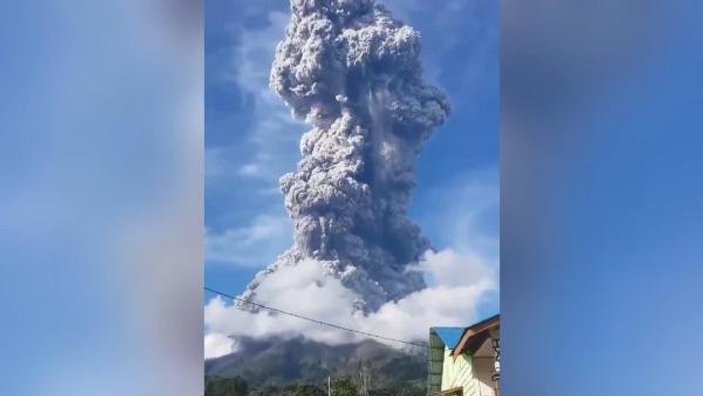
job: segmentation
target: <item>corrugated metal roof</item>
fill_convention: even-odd
[[[444,344],[448,348],[453,350],[457,345],[460,340],[465,328],[459,327],[434,327],[430,329],[440,338],[440,339]]]

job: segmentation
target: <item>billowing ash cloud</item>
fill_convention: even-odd
[[[387,10],[371,0],[291,0],[292,16],[284,39],[278,46],[270,77],[270,86],[291,108],[294,116],[309,123],[312,129],[303,135],[300,145],[302,157],[295,172],[284,175],[280,181],[286,207],[295,225],[294,246],[254,280],[244,294],[244,298],[255,297],[257,288],[276,269],[312,259],[322,264],[325,270],[357,294],[356,308],[368,312],[374,311],[388,301],[395,301],[426,286],[422,275],[411,268],[431,246],[407,217],[407,205],[415,180],[413,162],[435,127],[443,123],[450,110],[449,102],[443,93],[423,81],[420,60],[419,32],[392,18]]]

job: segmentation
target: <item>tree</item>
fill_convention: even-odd
[[[358,396],[359,390],[356,384],[348,377],[341,377],[343,378],[335,379],[332,383],[332,396]]]
[[[276,386],[271,386],[256,390],[249,394],[251,396],[270,396],[274,395],[279,396],[326,396],[326,392],[316,385],[306,384],[294,384],[296,385]]]
[[[247,382],[238,377],[232,378],[223,378],[215,377],[215,378],[206,378],[205,396],[247,396],[249,388]]]
[[[326,396],[326,392],[320,388],[314,385],[296,385],[293,393],[291,394],[294,396]]]

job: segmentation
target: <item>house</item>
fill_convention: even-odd
[[[499,356],[499,341],[500,319],[498,314],[466,328],[456,327],[430,327],[428,362],[428,396],[499,396],[499,379],[500,373]]]

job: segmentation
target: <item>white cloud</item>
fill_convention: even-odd
[[[234,350],[234,340],[226,335],[216,334],[209,334],[205,335],[204,340],[204,353],[205,359],[210,359],[229,354]]]
[[[260,164],[256,163],[249,163],[239,168],[239,174],[245,176],[256,176],[261,174],[262,172],[262,168]]]
[[[476,308],[481,299],[497,288],[496,274],[488,263],[475,256],[465,256],[449,250],[436,253],[428,253],[419,267],[431,283],[429,287],[395,302],[386,303],[376,312],[369,315],[353,312],[351,307],[356,295],[337,280],[327,275],[322,265],[314,260],[307,260],[294,267],[284,268],[270,276],[258,289],[257,301],[284,310],[359,330],[405,340],[425,340],[429,326],[460,326],[467,325],[476,320]],[[335,344],[358,340],[363,336],[353,334],[288,316],[275,315],[265,311],[255,314],[243,311],[221,298],[217,297],[209,301],[205,308],[205,321],[207,332],[211,337],[236,336],[260,337],[302,335],[310,339]]]
[[[220,233],[214,233],[207,229],[205,238],[206,258],[213,261],[228,262],[239,266],[252,267],[265,265],[291,245],[292,241],[292,227],[288,217],[265,214],[258,216],[249,224],[240,228],[228,229]]]
[[[426,274],[427,279],[430,284],[451,287],[460,287],[468,284],[486,280],[494,276],[493,269],[496,263],[491,263],[485,258],[479,257],[477,253],[470,251],[459,253],[450,249],[437,252],[427,252],[425,256],[425,260],[420,262],[419,268]]]

